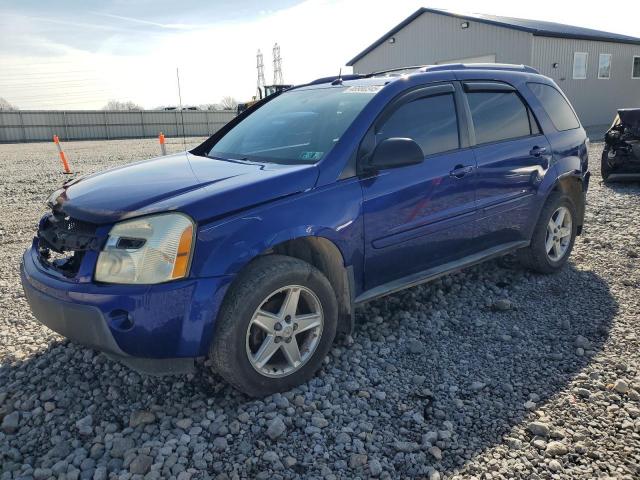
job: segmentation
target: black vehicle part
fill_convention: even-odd
[[[58,209],[42,218],[37,234],[38,240],[38,254],[39,260],[45,267],[53,269],[66,277],[73,278],[79,270],[81,262],[87,250],[99,250],[100,242],[96,234],[96,226],[90,223],[76,220],[69,217]]]
[[[607,181],[612,175],[617,174],[626,175],[631,174],[633,175],[640,174],[640,109],[620,109],[611,127],[605,134],[605,147],[601,159],[601,172],[603,180]]]
[[[99,243],[96,233],[96,225],[68,217],[62,212],[58,211],[49,214],[41,221],[38,236],[41,246],[52,250],[56,252],[61,253],[68,251],[76,251],[97,250],[99,247]]]

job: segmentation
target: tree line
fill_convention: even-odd
[[[206,110],[213,111],[236,110],[238,103],[236,99],[230,96],[225,96],[217,103],[213,103],[197,105],[189,105],[183,106],[183,109],[192,110]],[[134,111],[145,110],[142,106],[132,101],[109,100],[102,110],[129,111]],[[12,104],[4,98],[0,97],[0,111],[15,111],[20,108]],[[175,105],[164,105],[155,108],[152,110],[177,110],[180,108]]]

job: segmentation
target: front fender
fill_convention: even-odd
[[[279,244],[296,238],[312,236],[325,238],[335,244],[341,253],[346,267],[353,266],[356,279],[361,277],[363,259],[362,192],[358,179],[352,178],[275,201],[199,228],[192,266],[192,276],[205,277],[237,274],[251,260],[265,251]]]

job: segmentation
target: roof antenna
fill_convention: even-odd
[[[179,99],[179,104],[181,115],[182,130],[183,144],[185,151],[187,150],[186,143],[185,127],[184,118],[184,112],[182,104],[181,93],[179,73],[179,70],[177,66],[176,71],[177,79],[177,83]]]
[[[343,81],[342,79],[341,72],[342,68],[340,66],[338,77],[330,84],[333,85],[342,85]]]

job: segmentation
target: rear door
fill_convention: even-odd
[[[528,239],[531,217],[535,212],[535,194],[550,166],[551,149],[546,137],[542,134],[533,113],[515,88],[505,83],[489,81],[464,82],[464,88],[472,122],[473,150],[477,164],[475,182],[478,213],[476,222],[477,248],[483,249],[506,243]]]
[[[365,288],[369,289],[466,255],[472,243],[475,208],[474,178],[475,172],[475,158],[468,146],[467,126],[464,117],[457,115],[456,94],[453,84],[441,84],[411,92],[395,102],[383,113],[364,140],[360,150],[360,156],[370,153],[381,140],[393,137],[412,138],[422,148],[425,160],[420,164],[380,171],[373,175],[362,178],[365,240]]]

